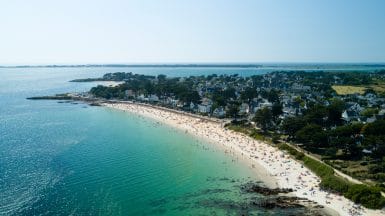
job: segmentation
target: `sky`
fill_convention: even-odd
[[[0,0],[0,65],[52,64],[161,63],[248,63],[271,62],[368,62],[385,63],[385,0],[205,0],[64,0]]]

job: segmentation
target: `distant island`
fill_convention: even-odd
[[[43,67],[50,68],[59,68],[64,67],[62,68],[71,67],[180,67],[184,68],[189,67],[219,67],[224,68],[228,67],[233,68],[231,67],[240,68],[257,68],[263,66],[260,64],[223,64],[209,63],[205,64],[201,63],[203,64],[89,64],[67,65],[28,65],[6,66],[0,66],[0,68],[45,68]]]
[[[385,69],[371,72],[316,72],[310,73],[302,71],[280,71],[246,77],[236,75],[217,75],[181,77],[168,77],[164,75],[152,76],[122,72],[108,73],[99,78],[89,78],[73,80],[73,82],[118,81],[123,83],[116,86],[105,86],[99,85],[90,89],[87,93],[64,95],[58,95],[66,99],[73,98],[115,103],[126,102],[144,104],[154,107],[162,107],[169,110],[175,110],[216,119],[224,119],[227,128],[264,142],[289,153],[296,159],[300,161],[321,179],[320,187],[324,190],[341,194],[347,198],[368,208],[379,209],[385,207],[385,199],[382,194],[385,190]]]

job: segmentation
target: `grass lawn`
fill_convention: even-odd
[[[336,94],[343,95],[352,94],[356,93],[363,94],[367,88],[367,87],[358,86],[340,85],[333,85],[332,88],[338,93]]]
[[[364,94],[365,90],[368,89],[372,89],[376,92],[380,94],[381,94],[385,93],[385,81],[381,80],[373,80],[373,83],[368,85],[355,86],[351,85],[332,85],[332,88],[338,93],[336,94],[342,95],[353,94],[355,93]]]

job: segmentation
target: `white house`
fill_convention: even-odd
[[[249,105],[246,103],[242,103],[239,108],[239,114],[242,114],[240,115],[244,114],[248,114],[249,112]]]
[[[152,102],[158,102],[159,101],[159,97],[157,95],[153,94],[149,96],[149,101]]]
[[[198,112],[203,113],[209,113],[211,110],[211,105],[208,105],[198,104]]]

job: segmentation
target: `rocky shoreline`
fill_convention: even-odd
[[[257,194],[263,195],[266,198],[260,198],[252,200],[249,203],[250,208],[256,207],[265,209],[269,210],[270,209],[277,209],[275,208],[284,209],[296,209],[294,208],[300,209],[302,208],[307,209],[303,215],[330,215],[324,211],[324,206],[320,205],[314,202],[305,198],[296,197],[292,194],[293,190],[289,188],[272,188],[264,187],[257,183],[252,182],[248,182],[248,183],[241,185],[240,189],[242,193]]]

